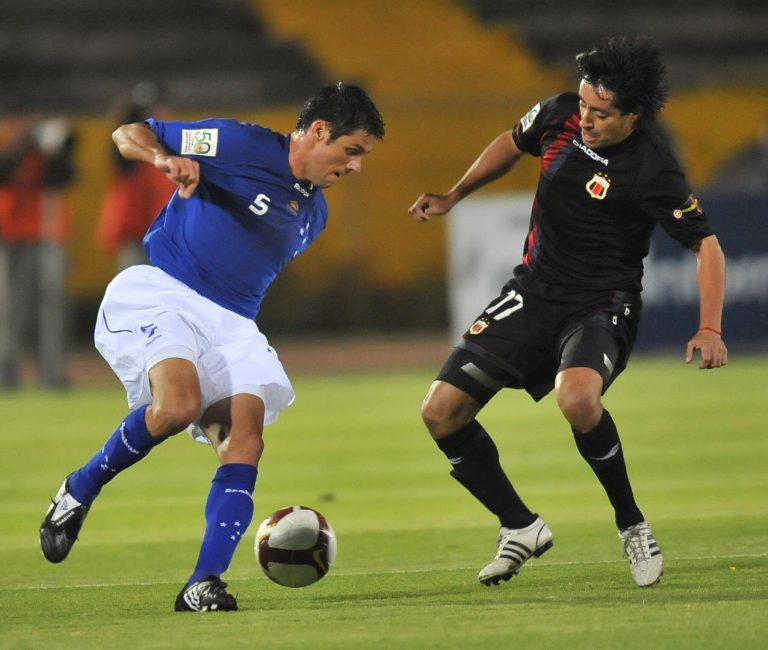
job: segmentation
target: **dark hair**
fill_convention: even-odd
[[[385,130],[383,120],[377,108],[366,92],[358,86],[345,84],[340,82],[334,85],[327,86],[306,102],[298,118],[296,125],[296,130],[304,130],[313,122],[319,119],[330,123],[330,139],[334,140],[341,136],[350,134],[360,129],[380,140],[383,140]]]
[[[613,92],[615,96],[613,103],[624,113],[637,111],[640,107],[641,118],[653,120],[664,104],[668,95],[668,89],[665,83],[666,71],[658,50],[648,37],[612,36],[603,40],[587,52],[576,55],[576,69],[585,81],[596,88],[600,86]]]

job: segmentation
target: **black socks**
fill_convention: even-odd
[[[487,508],[499,518],[501,525],[510,528],[522,528],[532,523],[536,517],[521,500],[500,466],[498,451],[492,439],[477,421],[473,420],[454,433],[435,442],[446,456],[453,468],[450,474]],[[602,485],[615,512],[616,525],[621,530],[641,522],[644,518],[635,501],[628,475],[617,429],[608,411],[604,410],[600,421],[596,427],[587,433],[573,432],[576,445],[581,455],[588,463]]]
[[[582,456],[590,466],[604,488],[615,513],[616,526],[621,530],[638,523],[644,518],[635,501],[629,479],[617,430],[608,410],[604,410],[600,421],[596,427],[587,433],[582,433],[572,429],[577,448]]]
[[[524,504],[505,475],[500,465],[498,451],[492,439],[477,421],[474,420],[452,434],[437,440],[436,443],[446,456],[453,468],[450,474],[489,510],[498,517],[502,526],[515,529],[529,526],[537,518]]]

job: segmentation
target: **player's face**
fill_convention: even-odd
[[[330,131],[326,130],[321,139],[312,150],[306,162],[305,170],[306,178],[316,186],[322,188],[328,188],[341,178],[353,172],[360,172],[362,167],[362,157],[372,151],[375,137],[361,130],[330,140]]]
[[[582,140],[586,146],[595,149],[617,144],[627,138],[635,128],[639,113],[623,113],[613,104],[614,92],[600,87],[596,87],[582,80],[579,89]]]

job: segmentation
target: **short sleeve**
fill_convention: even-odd
[[[699,201],[694,195],[684,175],[678,171],[665,171],[640,188],[639,207],[643,213],[657,223],[674,239],[686,248],[694,249],[702,239],[713,234],[705,212]]]
[[[541,115],[541,102],[539,102],[528,111],[515,125],[512,132],[514,141],[520,150],[535,156],[541,156],[541,151],[540,130],[539,126],[542,122]]]
[[[542,142],[544,134],[554,121],[562,117],[567,111],[566,105],[571,98],[566,93],[538,102],[514,125],[512,132],[513,138],[517,146],[522,151],[537,157],[542,155]]]
[[[238,136],[232,131],[243,126],[235,120],[227,119],[211,119],[194,122],[160,121],[150,118],[144,122],[153,130],[159,141],[167,151],[174,155],[194,158],[202,162],[221,157],[237,148]]]

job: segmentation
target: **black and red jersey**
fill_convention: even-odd
[[[529,232],[524,246],[523,263],[534,276],[559,294],[623,291],[640,294],[643,271],[643,259],[648,253],[652,231],[657,222],[673,238],[689,249],[695,247],[702,238],[713,234],[705,215],[691,191],[689,184],[660,132],[653,123],[641,125],[626,139],[618,144],[594,150],[583,144],[580,131],[579,96],[575,93],[564,93],[539,103],[520,120],[513,129],[514,140],[521,151],[540,157],[540,177],[532,210]]]

